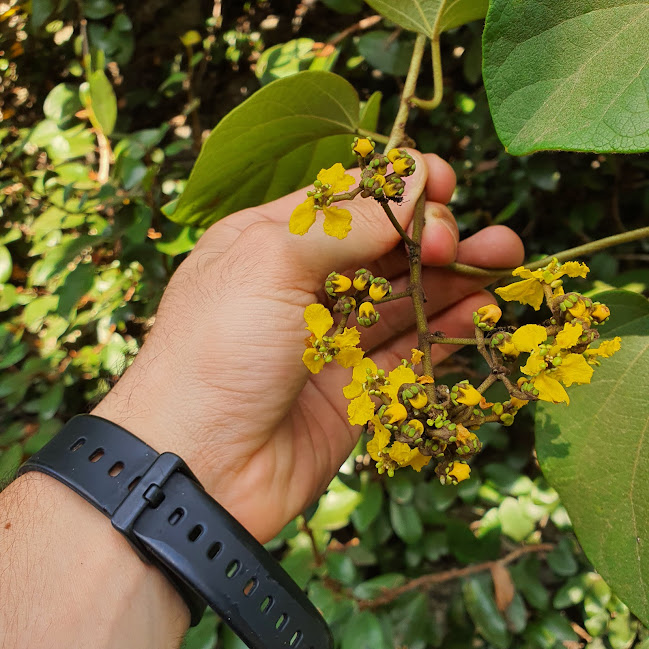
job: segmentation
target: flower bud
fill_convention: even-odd
[[[379,319],[379,313],[375,310],[374,306],[371,302],[367,301],[360,304],[357,320],[359,324],[365,327],[369,327],[377,323]]]
[[[514,358],[519,356],[520,352],[519,351],[512,342],[512,337],[510,333],[505,332],[498,334],[491,339],[491,346],[496,348],[505,356]]]
[[[344,295],[337,301],[333,308],[333,312],[346,314],[347,315],[353,311],[356,306],[356,300],[350,296]]]
[[[350,289],[352,285],[352,281],[347,277],[332,271],[327,278],[325,284],[325,290],[331,297],[335,297],[335,293],[343,293]]]
[[[352,147],[352,151],[362,158],[366,158],[373,153],[375,147],[374,143],[371,139],[367,138],[361,138],[355,137]]]
[[[368,285],[373,279],[373,277],[370,272],[365,269],[360,269],[356,271],[355,276],[353,283],[354,288],[359,291],[365,290]]]
[[[387,176],[387,180],[383,188],[384,194],[390,198],[394,198],[403,195],[405,188],[405,184],[403,180],[398,176],[394,175]]]
[[[469,478],[471,471],[469,465],[462,461],[454,461],[446,468],[446,483],[457,484]]]
[[[591,311],[591,316],[595,323],[601,324],[607,320],[610,315],[610,309],[606,305],[599,303],[595,303]]]
[[[393,403],[386,408],[383,414],[382,419],[386,419],[386,423],[391,424],[399,424],[406,420],[408,416],[407,410],[402,404],[398,403]]]
[[[454,386],[451,392],[451,399],[455,402],[470,406],[475,406],[479,404],[482,398],[482,394],[476,390],[468,381],[459,383]]]
[[[393,163],[406,155],[408,155],[406,151],[394,148],[387,152],[387,157],[390,163]]]
[[[416,168],[415,161],[410,155],[407,154],[396,160],[393,164],[393,168],[394,172],[400,176],[409,176],[413,174]]]
[[[391,292],[391,285],[385,278],[377,277],[372,280],[372,283],[369,289],[369,295],[371,299],[375,301],[379,301]]]
[[[489,304],[478,309],[473,315],[474,322],[477,327],[485,331],[491,331],[498,322],[502,315],[501,309],[496,304]]]

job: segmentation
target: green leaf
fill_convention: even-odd
[[[391,31],[378,30],[362,35],[358,40],[357,45],[359,52],[371,66],[387,74],[395,76],[405,76],[408,70],[413,51],[414,44],[412,40],[395,39]]]
[[[350,586],[357,578],[357,570],[351,558],[346,554],[339,552],[329,552],[326,557],[326,564],[329,577],[338,581],[345,585]]]
[[[361,494],[345,486],[338,478],[334,478],[328,489],[327,493],[321,497],[316,512],[309,522],[310,527],[314,530],[335,530],[344,527],[348,524],[351,513],[356,507],[362,498]]]
[[[548,564],[556,575],[564,577],[575,575],[578,569],[578,563],[574,556],[570,541],[566,538],[563,538],[551,553],[548,554],[546,559]]]
[[[0,489],[2,488],[13,478],[15,473],[22,462],[23,453],[21,445],[16,443],[12,445],[6,450],[0,454]]]
[[[462,586],[465,604],[468,612],[476,627],[477,632],[490,643],[499,649],[507,649],[511,642],[511,635],[508,630],[506,622],[499,611],[494,598],[492,581],[485,575],[478,575],[465,580]]]
[[[398,537],[408,544],[415,543],[421,539],[423,532],[423,527],[421,519],[414,505],[401,505],[391,500],[390,505],[390,519],[393,528]]]
[[[483,18],[487,14],[488,0],[366,0],[369,5],[379,13],[395,23],[408,30],[421,33],[433,38],[443,32],[471,21]]]
[[[306,71],[274,82],[262,88],[226,116],[215,128],[205,144],[170,220],[186,225],[195,224],[207,226],[231,213],[264,202],[269,194],[276,172],[283,158],[306,144],[315,144],[330,136],[353,133],[358,126],[359,102],[355,89],[343,78],[328,72]],[[304,171],[302,166],[296,179],[294,170],[290,175],[289,183],[294,190]],[[323,165],[316,159],[318,169]],[[285,194],[286,181],[281,188]]]
[[[352,514],[352,521],[354,525],[359,532],[364,532],[380,513],[383,502],[383,490],[381,486],[378,482],[369,481],[363,483],[361,490],[362,500]]]
[[[517,499],[508,497],[503,500],[499,507],[498,513],[503,533],[518,542],[522,541],[528,537],[535,529],[535,523],[529,516],[525,510],[525,508]]]
[[[649,460],[646,444],[649,433],[646,403],[646,386],[649,382],[649,303],[642,295],[620,291],[602,293],[596,297],[609,306],[612,312],[611,321],[601,329],[603,339],[621,335],[622,349],[597,367],[591,384],[570,389],[571,402],[569,407],[540,404],[536,412],[536,448],[546,480],[557,490],[569,514],[582,548],[594,566],[618,595],[646,625],[649,621]]]
[[[0,284],[3,284],[9,280],[11,276],[13,267],[11,254],[6,246],[0,244]]]
[[[62,83],[54,87],[50,92],[46,98],[43,105],[43,111],[46,117],[55,121],[58,125],[63,127],[67,125],[77,111],[82,107],[77,88],[71,85]]]
[[[351,618],[345,628],[342,639],[341,649],[388,649],[392,645],[387,643],[382,631],[380,623],[377,617],[369,611],[363,611]]]
[[[309,38],[299,38],[285,43],[280,43],[265,50],[259,59],[255,67],[255,74],[263,86],[274,80],[290,76],[307,69],[315,56],[314,48],[315,42]]]
[[[94,115],[93,125],[98,128],[107,136],[112,133],[117,117],[117,100],[112,85],[103,70],[96,70],[90,74],[88,82],[88,97],[90,102],[91,112],[91,120]]]
[[[386,590],[397,588],[406,582],[406,577],[398,573],[389,573],[375,577],[360,584],[354,589],[354,596],[361,599],[372,599],[384,594]]]
[[[492,0],[486,22],[483,44],[485,85],[495,126],[500,138],[511,154],[518,155],[549,149],[608,152],[636,152],[649,150],[649,101],[647,97],[649,74],[646,46],[649,29],[649,6],[636,0],[601,0],[547,3],[540,0],[529,0],[514,3],[509,0]]]
[[[530,556],[524,558],[509,569],[517,589],[522,593],[529,605],[538,610],[544,610],[548,608],[550,598],[550,594],[540,580],[539,576],[540,568],[540,564],[537,557]]]

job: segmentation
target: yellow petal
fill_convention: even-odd
[[[335,336],[333,340],[335,345],[342,349],[350,347],[355,347],[360,341],[360,332],[354,327],[349,328],[345,328],[342,333]]]
[[[543,300],[544,294],[540,283],[535,278],[530,278],[496,289],[495,292],[503,299],[507,301],[517,301],[523,304],[530,304],[535,310],[539,310]]]
[[[412,356],[411,357],[411,363],[412,365],[416,365],[420,363],[423,357],[423,352],[418,349],[411,349]]]
[[[349,422],[353,425],[364,425],[373,417],[374,413],[375,405],[368,394],[365,392],[358,397],[352,400],[348,405],[348,410],[347,408]]]
[[[561,268],[560,268],[555,276],[559,277],[566,275],[570,277],[586,277],[590,270],[588,266],[582,263],[573,261],[569,261],[562,264]]]
[[[353,151],[362,157],[366,157],[374,151],[374,147],[371,141],[367,138],[359,138],[353,148]]]
[[[611,356],[619,350],[621,346],[621,337],[616,337],[612,340],[602,341],[598,348],[592,349],[588,349],[585,351],[585,355],[595,357],[602,357],[607,358]]]
[[[522,372],[530,376],[534,376],[546,369],[546,364],[543,357],[540,354],[534,353],[529,356],[529,357],[525,365],[520,368]]]
[[[511,341],[512,340],[505,340],[500,344],[496,346],[503,355],[517,357],[520,353],[519,351]]]
[[[362,360],[365,352],[359,348],[346,348],[340,350],[336,356],[334,357],[338,364],[345,368],[354,367],[358,365]]]
[[[396,402],[398,399],[397,395],[399,387],[405,383],[416,383],[417,377],[413,370],[407,367],[401,365],[387,375],[388,384],[381,388],[381,391],[385,394],[389,396],[392,402]]]
[[[348,385],[343,387],[343,394],[346,399],[353,399],[360,396],[363,392],[363,384],[359,381],[353,379]],[[356,370],[360,365],[353,368]]]
[[[308,348],[303,352],[302,360],[305,365],[311,373],[315,374],[319,373],[324,366],[325,362],[323,356],[319,354],[314,348]],[[316,360],[315,356],[318,356],[318,359]]]
[[[367,443],[367,450],[371,457],[376,461],[380,460],[380,454],[390,441],[391,437],[390,433],[379,421],[377,417],[374,417],[373,420],[375,431],[373,438]]]
[[[583,326],[579,323],[566,323],[561,331],[556,336],[555,340],[560,349],[569,349],[577,344],[578,341],[583,332]]]
[[[316,211],[313,198],[306,198],[308,199],[295,208],[290,218],[289,225],[290,232],[297,235],[304,235],[310,228],[316,220]]]
[[[363,358],[361,362],[353,368],[352,379],[351,383],[344,387],[343,392],[345,398],[352,399],[360,395],[363,390],[363,385],[366,381],[368,377],[367,370],[369,369],[372,376],[376,375],[378,370],[376,364],[369,358]]]
[[[482,398],[482,394],[475,389],[472,385],[463,384],[459,386],[458,394],[460,395],[457,399],[458,402],[466,405],[473,406],[478,405]]]
[[[389,457],[402,466],[407,466],[411,461],[420,452],[416,449],[413,449],[405,443],[399,442],[394,442],[389,450]]]
[[[457,482],[461,482],[469,478],[470,474],[470,468],[468,464],[461,462],[456,461],[452,463],[452,467],[448,474],[450,476],[454,478]]]
[[[543,372],[534,378],[533,381],[534,386],[539,392],[538,398],[545,401],[556,403],[566,402],[569,405],[569,398],[567,393],[559,381],[547,375],[547,373]]]
[[[594,370],[587,362],[583,355],[579,354],[569,354],[566,356],[562,357],[562,363],[553,373],[554,377],[562,382],[568,387],[574,383],[581,384],[585,384],[590,383]]]
[[[409,465],[416,471],[420,472],[422,468],[428,464],[432,460],[431,456],[425,456],[420,453],[416,448],[416,455],[410,459]]]
[[[328,169],[323,169],[318,173],[317,178],[319,180],[324,184],[331,185],[331,189],[328,193],[346,192],[355,181],[353,176],[346,174],[344,167],[341,163],[336,163]]]
[[[547,339],[547,333],[545,328],[539,325],[533,324],[528,324],[519,328],[513,333],[511,341],[519,352],[531,352]]]
[[[401,423],[407,419],[408,415],[406,408],[400,403],[396,402],[388,406],[384,412],[384,416],[388,418],[388,423],[390,424]]]
[[[320,304],[312,304],[307,306],[304,313],[304,318],[307,324],[306,328],[314,334],[320,340],[333,326],[334,322],[329,310]]]
[[[351,229],[351,225],[352,215],[348,210],[336,207],[325,207],[323,209],[325,217],[323,226],[325,234],[344,240]]]

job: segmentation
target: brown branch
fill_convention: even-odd
[[[314,558],[314,562],[317,567],[321,566],[324,562],[324,557],[317,546],[317,543],[312,530],[308,524],[305,516],[301,516],[301,520],[299,526],[300,531],[305,532],[309,538],[311,545]]]
[[[324,49],[328,46],[335,47],[347,37],[355,32],[368,29],[379,23],[382,19],[382,16],[378,15],[372,15],[361,20],[348,27],[327,42]]]
[[[455,568],[447,571],[425,575],[411,580],[401,586],[391,589],[386,589],[382,595],[372,599],[356,599],[361,610],[378,608],[391,602],[402,594],[418,589],[429,589],[434,585],[480,573],[491,569],[496,565],[505,566],[515,561],[522,556],[527,554],[548,552],[554,549],[554,543],[542,543],[534,545],[523,546],[514,550],[501,559],[468,566],[461,568]]]

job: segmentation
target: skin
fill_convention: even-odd
[[[322,215],[304,238],[289,234],[287,222],[294,207],[304,199],[304,189],[267,205],[233,214],[211,227],[169,282],[153,328],[137,358],[113,390],[92,413],[120,424],[160,451],[172,451],[182,456],[209,492],[263,543],[320,495],[352,449],[361,430],[348,424],[343,388],[352,372],[333,363],[312,376],[301,362],[306,335],[303,308],[321,298],[324,279],[333,270],[350,273],[363,266],[391,281],[396,292],[408,286],[407,262],[398,236],[377,203],[368,199],[336,204],[353,212],[352,230],[344,241],[326,236],[321,229]],[[29,473],[0,494],[0,643],[5,648],[35,646],[62,647],[177,647],[189,621],[183,602],[157,571],[143,564],[105,518],[66,487],[45,476]],[[460,243],[455,219],[445,206],[454,191],[455,178],[451,167],[439,157],[411,152],[417,159],[417,171],[407,182],[406,199],[393,209],[402,226],[410,227],[416,198],[425,187],[427,201],[422,253],[430,330],[443,330],[450,336],[472,335],[471,312],[493,300],[480,279],[459,276],[437,267],[453,261],[488,267],[513,267],[523,262],[523,247],[515,233],[502,226],[489,227]],[[381,322],[363,333],[361,345],[379,366],[389,371],[415,347],[414,317],[406,300],[380,306]],[[450,345],[436,345],[432,354],[436,363],[455,350]]]

